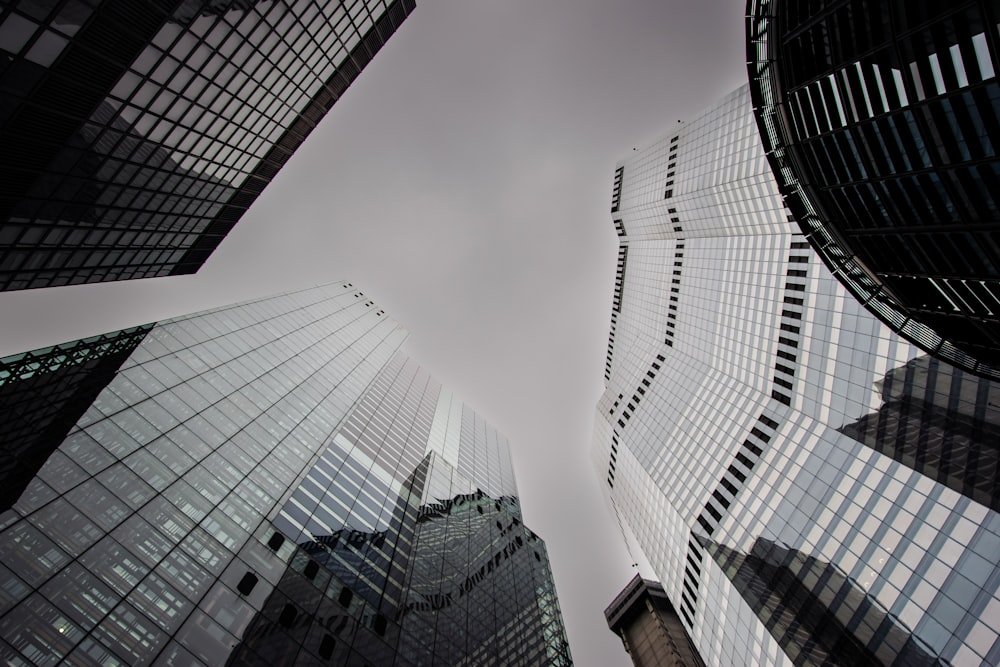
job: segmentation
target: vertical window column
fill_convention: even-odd
[[[677,155],[679,136],[676,136],[671,139],[671,144],[668,155],[668,169],[665,187],[664,199],[670,199],[673,195],[674,178],[677,159]]]

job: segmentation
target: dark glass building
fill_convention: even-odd
[[[616,597],[604,612],[609,628],[620,637],[635,667],[704,667],[704,663],[690,639],[677,612],[662,587],[656,582],[643,579],[640,575],[636,575]]]
[[[18,0],[0,8],[0,291],[191,273],[196,272],[286,161],[414,8],[413,0],[352,0],[334,3],[308,0]]]
[[[152,326],[147,325],[12,356],[0,360],[0,455],[0,511],[8,510],[25,489],[26,485],[112,378]]]
[[[1,360],[2,397],[22,419],[2,432],[4,486],[12,498],[0,516],[0,658],[12,665],[462,665],[570,665],[571,661],[544,543],[522,524],[507,439],[398,350],[407,333],[350,283],[340,283],[216,309],[131,330]],[[24,445],[25,420],[48,425]],[[45,403],[54,398],[35,418],[25,402]]]
[[[1000,377],[1000,167],[996,144],[1000,135],[1000,99],[998,33],[1000,6],[988,0],[941,3],[850,0],[822,3],[793,0],[749,0],[747,7],[748,63],[751,93],[760,134],[784,199],[808,240],[837,278],[877,317],[922,349],[955,365],[993,379]]]

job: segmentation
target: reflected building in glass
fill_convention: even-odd
[[[615,514],[643,550],[699,653],[709,665],[892,665],[995,664],[1000,661],[1000,636],[993,620],[1000,611],[1000,527],[996,429],[1000,426],[995,383],[925,354],[877,319],[826,269],[783,202],[760,140],[748,89],[744,87],[616,165],[611,216],[619,236],[619,255],[606,366],[606,388],[596,410],[593,461]]]
[[[1000,381],[1000,161],[995,143],[1000,135],[1000,50],[997,39],[1000,16],[995,1],[965,0],[948,4],[859,0],[820,4],[799,0],[747,0],[748,75],[757,122],[775,178],[804,235],[833,274],[881,321],[926,351],[950,363]]]
[[[359,664],[386,665],[572,664],[544,543],[523,525],[507,441],[501,434],[399,350],[407,333],[349,282],[256,300],[0,360],[0,391],[10,418],[3,433],[3,483],[10,490],[0,520],[0,655],[11,665],[86,664],[224,665]],[[43,424],[26,446],[27,423]]]
[[[347,2],[236,0],[19,0],[0,7],[0,147],[0,291],[192,273],[196,272],[279,170],[414,8],[414,0],[351,0]]]

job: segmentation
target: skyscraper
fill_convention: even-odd
[[[678,614],[660,585],[636,575],[604,611],[610,630],[619,635],[635,667],[700,667],[704,665],[689,639]]]
[[[5,404],[13,425],[3,443],[5,487],[17,487],[0,518],[0,655],[12,664],[276,665],[281,664],[571,664],[544,543],[523,525],[506,438],[398,350],[407,334],[353,284],[345,282],[239,304],[0,360],[4,397],[32,398]],[[28,422],[44,426],[28,448],[20,445]],[[36,406],[50,394],[58,399],[45,411]]]
[[[1000,661],[1000,636],[992,621],[1000,610],[1000,518],[997,514],[997,418],[994,384],[940,360],[932,360],[869,313],[821,263],[782,200],[759,139],[749,93],[745,86],[616,166],[611,216],[620,240],[605,391],[596,409],[593,461],[615,514],[641,547],[707,664],[747,665],[876,664],[994,664]]]
[[[802,230],[829,269],[881,321],[913,343],[952,364],[995,380],[1000,379],[1000,176],[1000,162],[994,145],[1000,134],[1000,51],[997,40],[997,8],[994,2],[974,0],[944,4],[871,2],[858,0],[820,5],[792,0],[749,0],[747,4],[748,67],[751,92],[761,136],[779,188]]]
[[[54,1],[20,0],[0,7],[0,83],[5,101],[0,116],[0,291],[192,273],[196,272],[283,165],[414,8],[413,0],[356,0],[334,3],[305,0],[259,2],[252,0],[146,0]]]

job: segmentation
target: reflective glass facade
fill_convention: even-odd
[[[0,653],[10,665],[85,664],[125,665],[458,664],[493,664],[571,664],[544,544],[522,525],[507,444],[503,436],[399,351],[407,333],[350,283],[345,282],[220,308],[130,331],[1,360],[14,397],[22,385],[36,402],[79,389],[80,400],[65,401],[64,429],[36,445],[48,452],[0,520]],[[75,350],[105,351],[46,366],[33,360],[69,359]],[[92,372],[83,362],[92,357],[115,367]]]
[[[0,7],[0,151],[0,289],[8,290],[191,273],[197,270],[320,120],[414,8],[413,0],[354,0],[332,3],[315,0],[19,0]]]
[[[147,325],[9,357],[0,360],[0,486],[0,511],[8,510],[55,449],[140,342],[151,327]]]
[[[989,664],[1000,662],[1000,636],[992,620],[1000,611],[1000,521],[996,508],[996,384],[924,353],[877,319],[834,277],[812,249],[779,192],[759,138],[748,88],[742,88],[616,166],[611,216],[628,257],[617,276],[606,387],[596,412],[593,461],[614,511],[637,540],[706,663],[734,665]]]
[[[748,68],[752,95],[761,135],[782,193],[812,246],[844,285],[886,324],[933,355],[989,378],[1000,379],[1000,184],[1000,164],[994,144],[1000,134],[999,39],[1000,7],[992,0],[973,0],[944,4],[882,0],[849,0],[819,4],[802,0],[749,0],[747,4]]]

